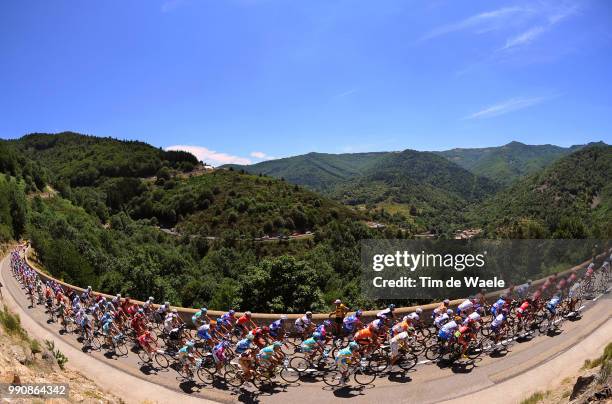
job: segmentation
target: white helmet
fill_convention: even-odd
[[[418,314],[421,314],[423,311],[424,310],[420,307],[419,307],[414,311]]]

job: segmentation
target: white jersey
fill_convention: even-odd
[[[501,326],[505,319],[505,316],[502,314],[500,314],[495,317],[495,318],[491,323],[491,327],[497,327]]]
[[[454,320],[447,323],[442,327],[442,331],[449,333],[456,330],[458,327],[457,323]]]
[[[473,308],[473,302],[469,299],[465,299],[458,307],[458,308],[460,311],[464,311]]]
[[[435,318],[434,323],[435,326],[439,328],[445,323],[449,320],[449,315],[446,313],[444,313]]]
[[[479,322],[481,319],[481,317],[479,313],[475,312],[473,312],[464,320],[464,324],[466,324],[471,321],[475,322]]]

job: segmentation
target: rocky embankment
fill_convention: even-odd
[[[0,398],[0,403],[122,403],[121,399],[108,392],[101,390],[94,382],[78,372],[65,368],[64,356],[50,344],[44,341],[38,341],[29,337],[26,331],[21,328],[18,317],[5,309],[0,302],[0,383],[17,384],[48,383],[69,384],[69,397],[65,399],[47,399],[32,397],[17,399]]]

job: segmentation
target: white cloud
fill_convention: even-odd
[[[167,0],[162,4],[161,9],[162,12],[165,13],[169,12],[180,6],[184,1],[185,0]]]
[[[478,29],[478,33],[482,33],[498,29],[504,26],[507,20],[518,13],[530,12],[530,9],[522,7],[506,7],[495,10],[481,13],[457,22],[441,26],[434,29],[422,37],[421,40],[427,40],[451,33],[473,28]]]
[[[545,23],[541,25],[535,26],[515,36],[508,38],[505,45],[499,50],[503,51],[510,50],[522,46],[527,45],[562,21],[578,12],[580,8],[576,3],[568,6],[563,4],[551,7],[546,7],[540,12],[545,18]]]
[[[239,164],[244,165],[253,163],[250,159],[232,155],[226,153],[214,151],[202,146],[186,145],[173,145],[165,148],[167,150],[178,150],[190,152],[200,160],[210,165],[217,166],[225,164]]]
[[[259,159],[264,160],[268,160],[275,159],[275,157],[273,156],[271,156],[263,152],[259,151],[254,151],[250,153],[250,156]]]
[[[343,98],[353,94],[357,92],[359,90],[355,89],[350,89],[350,90],[337,94],[332,97],[334,99],[339,98]]]
[[[489,118],[502,115],[539,104],[550,98],[551,97],[534,97],[530,98],[520,97],[516,97],[485,108],[479,111],[465,117],[464,119],[478,119]]]
[[[511,48],[519,46],[528,44],[538,37],[540,35],[545,32],[545,28],[542,26],[536,26],[514,37],[508,39],[505,45],[501,50],[507,50]]]

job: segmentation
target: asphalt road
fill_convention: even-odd
[[[482,357],[473,362],[467,361],[451,367],[424,361],[407,373],[394,373],[377,379],[373,385],[361,389],[351,385],[338,389],[332,389],[316,378],[301,380],[294,385],[279,385],[272,391],[259,393],[250,385],[238,390],[228,389],[220,382],[212,386],[205,386],[183,381],[173,369],[157,372],[143,365],[136,354],[130,353],[125,357],[118,357],[100,352],[87,353],[93,361],[99,361],[111,366],[116,370],[168,388],[178,393],[176,403],[183,397],[199,398],[225,402],[302,403],[340,402],[350,398],[351,403],[393,402],[404,403],[429,403],[466,397],[481,390],[485,391],[547,362],[567,351],[590,335],[595,330],[601,328],[605,333],[609,332],[612,312],[609,293],[591,301],[586,301],[581,320],[563,322],[559,334],[552,336],[539,336],[527,341],[516,342],[504,354]],[[81,344],[77,342],[74,335],[60,335],[58,324],[48,324],[42,305],[32,310],[20,286],[10,274],[9,259],[3,259],[0,268],[0,276],[6,292],[11,294],[19,308],[39,325],[76,349],[81,349]],[[87,374],[91,378],[96,380],[96,374]],[[150,400],[157,400],[154,395]],[[166,401],[160,397],[160,402]]]

